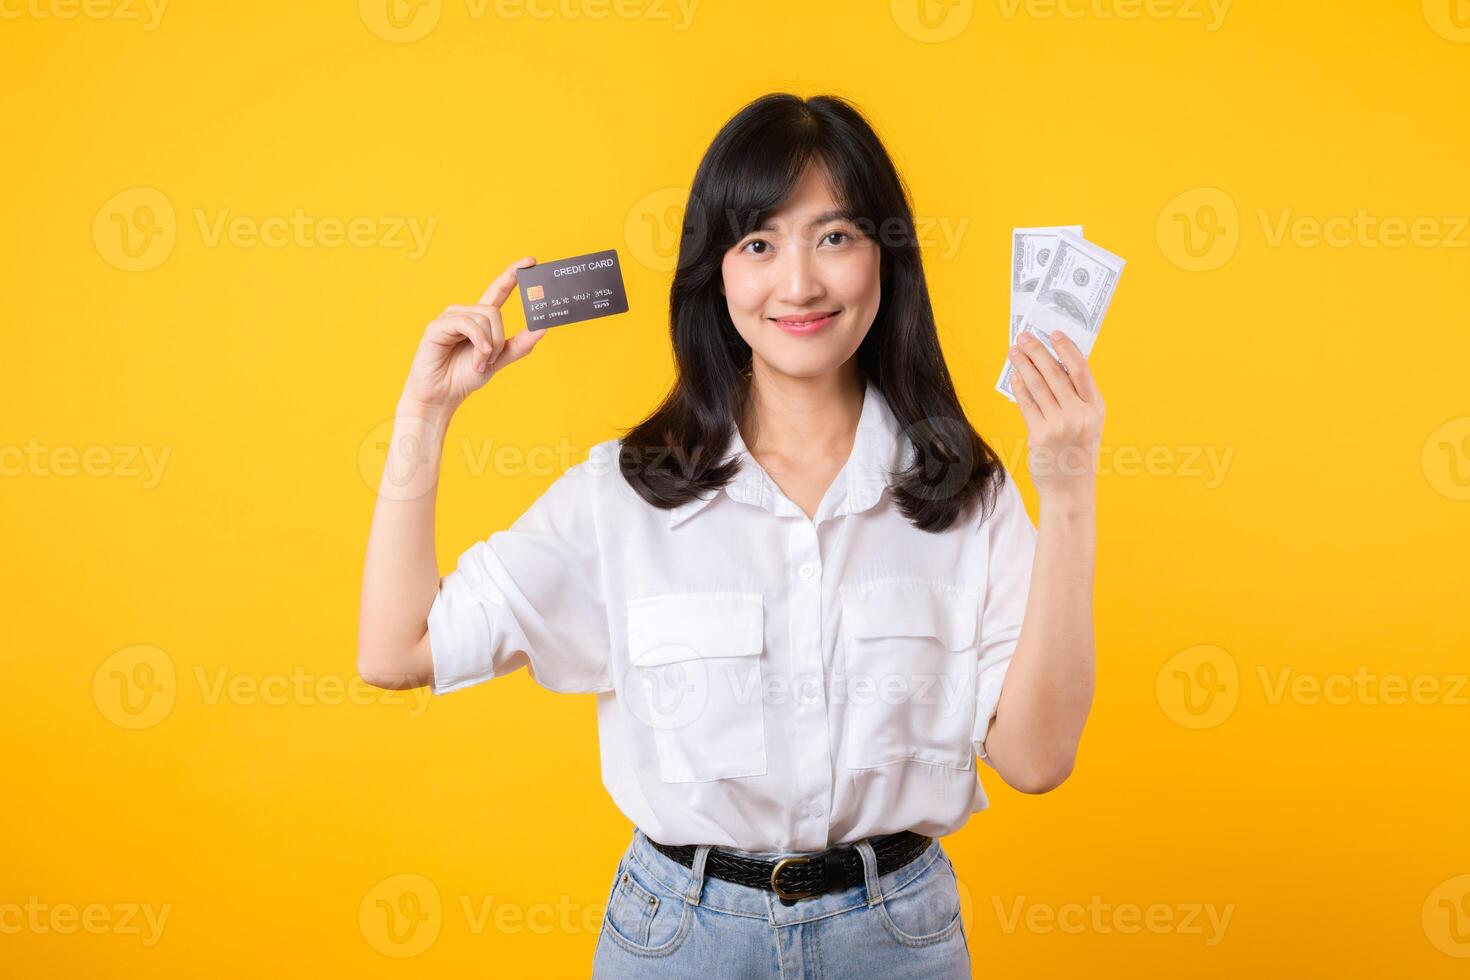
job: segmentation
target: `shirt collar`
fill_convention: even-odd
[[[862,512],[877,504],[888,481],[888,473],[905,467],[912,458],[912,445],[905,438],[900,446],[898,423],[885,399],[871,380],[867,379],[852,452],[841,474],[845,480],[846,495],[831,516]],[[738,459],[741,468],[722,490],[732,499],[778,513],[777,504],[791,507],[764,469],[753,459],[736,425],[728,454]],[[669,526],[673,528],[705,508],[721,491],[705,492],[670,510]]]

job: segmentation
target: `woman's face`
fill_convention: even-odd
[[[825,168],[819,163],[810,164],[786,201],[765,222],[726,251],[722,264],[723,288],[732,321],[758,361],[777,373],[797,377],[810,377],[835,370],[853,356],[874,320],[881,300],[879,243],[861,233],[855,222],[831,216],[838,208],[827,187]]]

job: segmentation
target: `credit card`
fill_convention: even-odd
[[[516,272],[528,329],[537,330],[627,312],[629,307],[616,249],[612,249],[564,259],[541,263]]]

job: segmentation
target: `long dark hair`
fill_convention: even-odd
[[[855,106],[838,97],[772,93],[745,106],[721,128],[699,164],[686,205],[671,298],[671,334],[676,367],[676,380],[661,404],[623,437],[619,463],[623,477],[646,502],[668,509],[723,486],[738,473],[738,459],[724,458],[749,393],[752,351],[733,325],[721,287],[723,255],[788,197],[810,161],[825,165],[838,202],[861,232],[879,243],[884,286],[876,319],[856,352],[860,369],[886,399],[904,435],[917,450],[911,466],[891,476],[889,487],[902,513],[918,528],[935,533],[947,529],[978,500],[986,516],[1004,479],[1004,466],[965,418],[942,354],[915,233],[908,191],[876,133]]]

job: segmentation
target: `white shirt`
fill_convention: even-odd
[[[617,465],[620,439],[602,442],[552,483],[512,526],[470,546],[442,582],[428,617],[436,694],[447,693],[528,666],[536,683],[555,692],[596,692],[603,781],[617,807],[648,836],[669,844],[707,843],[751,852],[814,851],[867,836],[909,829],[936,837],[952,833],[988,804],[976,765],[1021,628],[1037,532],[1009,475],[988,518],[974,515],[935,535],[912,526],[886,491],[884,472],[907,462],[913,449],[881,394],[869,380],[851,455],[809,519],[750,455],[737,428],[730,451],[742,459],[738,475],[724,488],[665,511],[647,503],[624,481]]]

